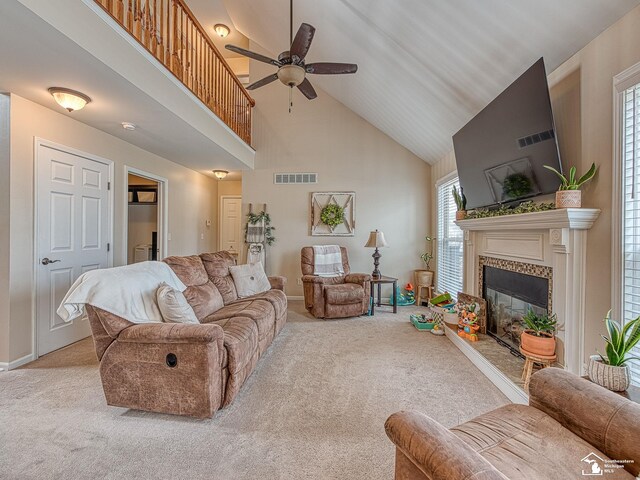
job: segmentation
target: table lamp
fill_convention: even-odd
[[[384,236],[383,232],[376,230],[371,232],[368,241],[365,246],[367,248],[376,248],[372,256],[374,260],[374,270],[371,277],[378,279],[382,276],[379,270],[379,260],[381,256],[378,249],[382,247],[388,246]]]

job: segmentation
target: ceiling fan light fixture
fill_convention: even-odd
[[[224,38],[228,36],[230,32],[230,28],[227,26],[223,24],[216,24],[215,26],[214,24],[214,29],[217,35],[218,35],[222,38]]]
[[[225,170],[213,170],[213,172],[217,179],[221,180],[225,178],[228,174],[229,172]]]
[[[290,87],[294,87],[300,85],[304,81],[305,77],[305,69],[297,65],[285,65],[280,67],[277,73],[278,79],[285,85]]]
[[[70,112],[83,109],[86,104],[91,102],[90,97],[80,92],[65,88],[59,87],[50,87],[48,90],[58,104]]]

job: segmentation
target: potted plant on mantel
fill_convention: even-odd
[[[634,359],[640,360],[640,358],[631,355],[631,350],[640,340],[640,317],[621,325],[611,319],[611,310],[604,319],[609,336],[602,336],[606,342],[606,358],[600,354],[591,356],[588,365],[588,375],[591,381],[613,391],[624,391],[628,389],[631,377],[630,368],[627,362]]]
[[[433,253],[433,242],[435,238],[428,235],[424,238],[426,239],[428,246],[428,251],[424,253],[420,256],[425,265],[425,269],[421,269],[415,270],[415,279],[417,285],[430,286],[433,284],[434,272],[430,268],[430,261],[434,258]]]
[[[588,171],[578,179],[576,179],[576,167],[572,166],[569,171],[569,176],[567,177],[551,166],[544,165],[544,167],[558,175],[561,180],[561,184],[555,198],[556,208],[560,209],[565,208],[581,208],[581,186],[591,180],[596,174],[597,168],[594,162]]]
[[[453,185],[452,194],[457,207],[456,220],[464,220],[466,217],[466,210],[467,200],[464,194],[462,186],[459,191],[459,193],[455,185],[454,187]]]
[[[521,349],[534,355],[551,356],[555,354],[556,345],[555,332],[557,324],[557,318],[555,314],[551,315],[545,314],[537,314],[531,309],[523,316],[523,320],[527,328],[522,332],[520,345]]]

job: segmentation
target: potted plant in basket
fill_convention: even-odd
[[[556,194],[555,204],[557,209],[566,208],[581,208],[581,186],[589,181],[596,175],[597,168],[593,162],[590,168],[581,178],[576,179],[576,167],[572,166],[569,171],[569,176],[567,177],[551,166],[544,165],[545,168],[552,171],[561,178],[561,184]]]
[[[456,216],[456,220],[464,220],[466,217],[466,210],[467,200],[464,194],[462,186],[459,192],[456,187],[457,186],[453,186],[452,192],[457,208]]]
[[[555,314],[551,315],[547,314],[537,314],[531,309],[523,316],[523,320],[527,328],[522,332],[520,345],[521,349],[534,355],[549,356],[554,356],[556,345],[555,332],[557,324],[557,318]]]
[[[426,239],[428,246],[428,251],[424,253],[420,256],[425,265],[425,269],[421,269],[415,270],[416,285],[431,286],[433,283],[434,272],[430,268],[430,261],[434,258],[433,251],[433,242],[436,238],[428,235],[424,238]]]
[[[630,384],[630,368],[627,362],[633,359],[640,360],[640,358],[631,355],[632,348],[640,341],[640,317],[626,323],[619,324],[611,319],[611,310],[604,319],[609,337],[602,335],[606,343],[606,358],[600,354],[591,356],[588,365],[588,375],[591,381],[613,391],[626,391]]]

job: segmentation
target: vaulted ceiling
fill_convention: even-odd
[[[451,149],[451,136],[539,57],[544,56],[548,73],[553,70],[627,12],[639,4],[639,0],[294,0],[294,30],[303,21],[314,25],[317,30],[307,61],[355,62],[360,66],[356,75],[334,76],[314,76],[313,83],[426,161],[434,163]],[[223,3],[235,27],[242,33],[275,55],[287,49],[289,34],[289,0],[188,0],[194,12]],[[285,88],[277,82],[263,88]]]

